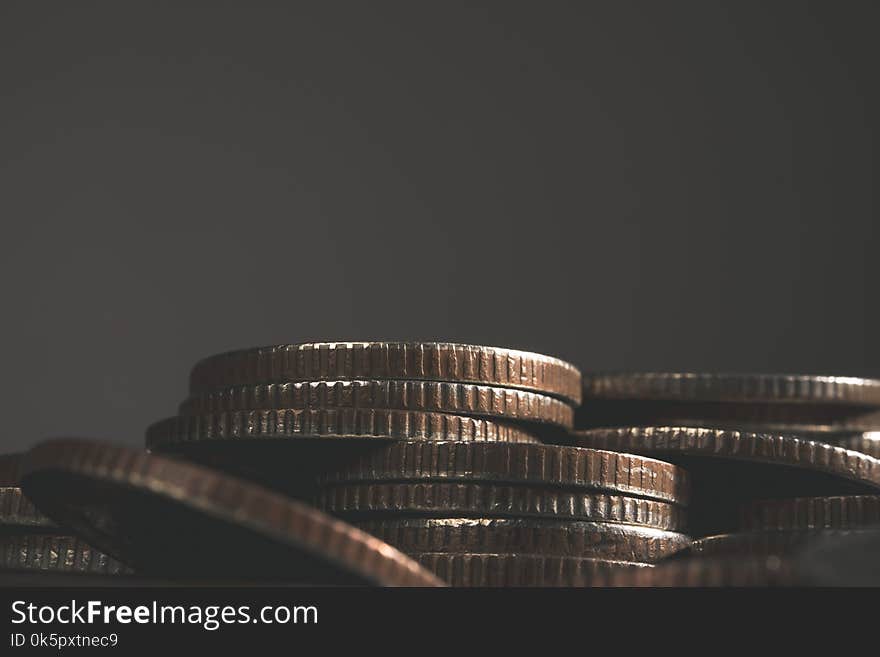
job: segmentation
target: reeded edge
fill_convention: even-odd
[[[408,554],[418,563],[454,587],[482,588],[487,587],[585,587],[594,585],[597,579],[602,581],[615,571],[633,569],[652,569],[655,564],[588,557],[569,557],[538,554],[413,552]]]
[[[774,556],[764,558],[752,557],[720,558],[690,558],[670,561],[658,564],[653,569],[622,569],[609,575],[603,582],[594,585],[618,588],[700,588],[788,586],[795,585],[797,581],[794,568],[790,561]]]
[[[76,537],[43,533],[23,533],[0,533],[0,568],[6,571],[33,571],[82,575],[104,575],[109,576],[129,574],[131,570],[115,559],[88,545]]]
[[[279,353],[304,352],[320,353],[322,349],[337,351],[342,349],[352,355],[357,349],[370,350],[413,350],[430,351],[483,352],[487,358],[507,360],[517,359],[528,364],[526,368],[533,372],[549,369],[546,380],[524,383],[520,372],[520,382],[510,380],[510,371],[504,376],[442,378],[422,376],[404,371],[398,376],[365,376],[352,378],[403,378],[428,381],[470,382],[509,387],[545,394],[562,399],[577,406],[582,401],[582,381],[580,369],[573,364],[553,356],[522,350],[500,347],[447,342],[393,341],[332,341],[282,344],[231,350],[202,358],[192,367],[189,378],[191,393],[214,387],[203,380],[211,378],[216,369],[230,369],[231,364],[224,365],[224,361],[272,357]],[[348,378],[339,374],[338,367],[336,372],[328,372],[326,378],[334,379]],[[246,381],[241,383],[272,383],[271,379]],[[310,372],[311,378],[316,379],[326,377]],[[219,388],[229,384],[224,376]]]
[[[54,528],[58,527],[50,519],[38,511],[34,505],[23,493],[19,486],[0,486],[0,528],[18,527],[23,528]]]
[[[780,374],[670,372],[620,372],[616,373],[588,373],[584,375],[584,400],[595,399],[669,400],[694,401],[786,403],[820,403],[850,405],[880,406],[880,380],[855,377]]]
[[[687,506],[690,498],[690,480],[686,470],[676,465],[647,456],[584,447],[503,443],[475,443],[402,441],[380,449],[338,470],[322,473],[318,483],[323,485],[339,483],[409,481],[469,481],[487,483],[527,484],[578,489],[599,490]]]
[[[320,557],[368,580],[390,586],[432,586],[443,584],[396,549],[356,528],[282,495],[207,468],[103,442],[69,439],[55,439],[38,444],[26,454],[22,469],[23,489],[40,509],[51,518],[59,508],[53,505],[55,492],[49,491],[45,494],[31,482],[30,475],[61,472],[149,493],[217,519],[264,535]]]
[[[623,427],[577,431],[571,434],[575,444],[602,449],[616,449],[622,452],[644,453],[653,455],[678,454],[732,459],[752,462],[782,465],[823,472],[880,489],[880,459],[838,446],[788,435],[778,435],[718,429],[664,426],[660,427]]]
[[[848,495],[842,496],[801,497],[796,498],[755,500],[741,505],[739,509],[740,527],[741,531],[774,531],[826,529],[851,529],[880,527],[880,495]]]
[[[403,379],[354,379],[350,380],[321,380],[230,386],[190,396],[179,405],[178,415],[188,416],[233,411],[288,409],[337,409],[350,408],[415,411],[484,417],[510,421],[531,422],[572,428],[574,420],[574,408],[562,400],[538,393],[506,387],[467,383],[407,380]],[[383,398],[373,401],[355,399],[355,395],[361,396],[380,392]]]
[[[381,441],[417,440],[530,443],[539,445],[541,440],[522,427],[485,418],[430,412],[377,409],[280,409],[233,411],[186,416],[175,416],[161,420],[149,426],[146,431],[146,446],[150,449],[164,445],[219,441],[250,440],[364,439]]]
[[[682,531],[686,524],[684,510],[673,504],[636,497],[519,486],[452,482],[398,483],[361,483],[324,486],[319,492],[316,504],[318,508],[336,515],[380,518],[389,515],[462,516],[490,517],[535,518],[616,523],[672,531]]]

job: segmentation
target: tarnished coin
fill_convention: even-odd
[[[614,399],[682,401],[782,403],[834,404],[862,406],[880,406],[880,380],[851,377],[769,374],[680,373],[674,372],[644,372],[640,373],[595,373],[584,376],[584,399]]]
[[[740,510],[740,526],[744,531],[838,529],[864,528],[874,526],[880,527],[880,495],[842,496],[794,498],[771,500],[758,500],[742,506]]]
[[[350,464],[325,473],[321,478],[322,483],[414,481],[461,481],[540,485],[546,487],[596,490],[641,497],[683,505],[688,504],[689,480],[686,470],[665,462],[645,457],[608,451],[550,445],[410,441],[397,443],[371,451]]]
[[[22,488],[39,508],[59,523],[72,528],[87,541],[145,574],[176,574],[187,576],[252,577],[306,583],[365,583],[406,586],[440,585],[439,580],[389,545],[319,511],[258,486],[198,466],[102,442],[74,440],[53,440],[40,444],[27,453],[22,467]]]
[[[571,428],[573,421],[573,408],[563,401],[544,395],[515,389],[456,383],[393,380],[354,380],[350,381],[322,381],[236,386],[195,394],[182,403],[179,410],[181,415],[195,415],[245,410],[353,408],[387,409],[471,415],[526,422],[544,423]]]
[[[804,469],[861,484],[867,489],[880,488],[880,460],[865,454],[837,446],[787,435],[777,435],[725,430],[676,427],[623,427],[573,432],[574,443],[587,447],[664,456],[670,458],[689,456],[742,461]]]
[[[437,517],[530,517],[624,523],[652,527],[667,530],[682,530],[685,521],[683,509],[671,504],[650,500],[623,496],[578,492],[521,486],[463,483],[430,483],[369,483],[329,486],[322,489],[318,498],[318,507],[335,514],[353,517],[368,515],[421,515]]]
[[[85,575],[116,575],[131,572],[125,566],[74,537],[41,533],[0,533],[0,569],[7,571],[41,571],[59,573]]]
[[[327,439],[344,438],[391,440],[434,440],[482,442],[540,443],[536,437],[519,426],[494,422],[488,419],[426,412],[344,408],[340,409],[288,409],[220,412],[215,414],[172,417],[151,425],[146,432],[147,447],[151,449],[167,444],[258,439],[313,438]]]
[[[838,434],[828,437],[818,438],[825,442],[829,442],[851,450],[857,451],[874,457],[880,459],[880,431],[869,431],[865,432],[858,432]]]
[[[408,553],[442,552],[447,553],[520,553],[550,556],[589,557],[626,561],[653,563],[688,547],[691,540],[683,534],[651,528],[624,524],[531,519],[446,518],[398,518],[356,521],[357,526]]]
[[[771,556],[763,558],[756,557],[736,558],[691,558],[669,561],[658,565],[650,569],[619,569],[602,577],[593,577],[594,585],[617,587],[664,587],[668,588],[739,587],[759,587],[792,586],[800,582],[790,561]]]
[[[614,573],[621,571],[651,569],[652,564],[572,557],[561,557],[531,554],[424,553],[411,555],[416,561],[454,587],[589,587],[598,579],[604,581]]]
[[[576,405],[581,402],[581,374],[576,367],[559,359],[539,354],[503,348],[435,342],[323,342],[281,345],[234,351],[209,357],[195,364],[190,376],[190,391],[196,393],[215,388],[242,385],[323,380],[373,379],[401,379],[471,383],[517,388],[558,397]]]
[[[704,537],[693,541],[689,551],[694,554],[713,557],[752,556],[762,557],[771,555],[782,556],[795,554],[821,540],[843,538],[862,533],[878,532],[880,530],[862,529],[813,529],[809,530],[735,532]]]

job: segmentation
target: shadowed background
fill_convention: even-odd
[[[713,3],[461,3],[2,3],[0,10],[0,197],[2,213],[3,450],[15,450],[49,435],[87,435],[141,444],[144,426],[174,412],[195,359],[230,348],[313,339],[443,339],[532,349],[568,358],[585,369],[686,369],[879,375],[875,185],[877,10],[868,3]]]

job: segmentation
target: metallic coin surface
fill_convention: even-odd
[[[598,579],[604,580],[618,571],[648,569],[652,568],[652,564],[572,557],[563,557],[529,554],[432,553],[410,554],[420,564],[454,587],[589,587]]]
[[[399,411],[379,409],[289,409],[221,412],[214,414],[172,417],[151,425],[146,431],[146,442],[149,449],[168,444],[232,440],[306,438],[364,438],[384,440],[437,440],[540,443],[539,439],[519,426],[495,422],[482,418],[413,411]]]
[[[16,486],[0,486],[0,528],[16,527],[21,528],[36,528],[47,529],[57,527],[52,521],[37,510],[35,506],[25,497],[21,489]]]
[[[619,569],[606,575],[602,579],[594,578],[594,584],[613,587],[660,587],[671,588],[738,587],[765,587],[790,586],[798,584],[799,580],[790,561],[771,556],[766,558],[753,557],[737,558],[691,558],[669,561],[658,565],[650,569]]]
[[[402,379],[484,384],[494,386],[518,388],[561,398],[577,406],[581,400],[581,374],[576,367],[559,359],[534,353],[502,348],[435,342],[325,342],[281,345],[234,351],[209,357],[195,364],[190,376],[190,391],[196,393],[215,388],[243,385],[322,380],[373,379]]]
[[[598,490],[687,505],[689,498],[689,480],[687,472],[678,466],[651,458],[608,451],[551,445],[409,441],[375,449],[348,465],[326,473],[321,478],[321,483],[381,482],[402,481],[462,481],[525,484],[576,489]]]
[[[442,518],[396,518],[390,519],[356,521],[357,526],[408,553],[442,552],[447,553],[515,553],[538,554],[547,556],[592,557],[615,560],[652,563],[687,548],[691,540],[683,534],[651,528],[613,523],[604,523],[534,519]]]
[[[864,495],[845,496],[813,497],[754,501],[740,507],[740,528],[745,531],[780,530],[837,529],[863,528],[880,525],[880,496]]]
[[[808,470],[861,484],[868,488],[880,488],[880,459],[840,447],[787,435],[775,435],[726,430],[677,427],[622,427],[574,432],[572,436],[575,444],[598,449],[613,449],[626,452],[660,455],[669,458],[680,455],[761,463]]]
[[[441,585],[439,580],[389,545],[321,512],[250,483],[190,464],[99,441],[51,440],[32,448],[22,464],[22,485],[25,492],[44,513],[65,526],[69,526],[90,543],[146,574],[172,574],[232,577],[270,577],[274,580],[316,583],[370,583],[383,585],[420,586]]]
[[[437,517],[531,517],[631,524],[667,530],[682,530],[685,523],[684,510],[672,504],[631,497],[519,486],[465,483],[430,483],[393,483],[353,484],[323,487],[318,497],[317,507],[334,514],[347,516],[418,515]]]
[[[639,373],[597,373],[584,375],[584,398],[647,400],[730,402],[803,403],[880,406],[880,380],[850,377],[772,374],[742,374],[663,372],[643,372]]]
[[[739,429],[743,430],[792,433],[813,432],[870,431],[880,429],[880,411],[873,407],[824,403],[784,402],[775,403],[682,401],[670,400],[587,399],[575,414],[575,425],[579,428],[625,426],[683,426]]]
[[[703,537],[694,541],[690,547],[690,553],[705,556],[757,556],[761,557],[774,555],[783,556],[795,554],[821,540],[843,538],[863,533],[874,533],[880,530],[862,529],[813,529],[809,530],[736,532]]]
[[[179,410],[182,416],[245,410],[287,409],[364,408],[402,410],[471,415],[527,422],[545,423],[570,428],[573,423],[573,408],[563,401],[536,393],[506,388],[457,383],[387,380],[352,380],[262,384],[230,387],[194,395],[182,403]]]
[[[59,573],[87,575],[115,575],[130,572],[127,568],[114,559],[94,549],[75,537],[42,533],[0,533],[0,569],[7,571],[49,571]]]

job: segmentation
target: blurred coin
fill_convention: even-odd
[[[473,383],[504,387],[518,388],[561,398],[575,405],[581,402],[581,375],[576,367],[559,359],[539,354],[503,348],[435,342],[321,342],[272,346],[234,351],[208,357],[195,365],[190,376],[190,390],[194,393],[227,386],[323,380],[370,379],[401,379]]]
[[[560,557],[532,554],[428,553],[411,554],[416,561],[454,587],[589,587],[599,577],[608,577],[619,571],[650,569],[652,564],[572,557]]]
[[[825,539],[840,539],[860,533],[872,533],[877,530],[863,529],[811,529],[809,530],[759,531],[739,532],[709,536],[694,540],[690,548],[690,553],[706,556],[722,556],[726,557],[741,556],[756,556],[761,557],[773,555],[780,556],[796,554],[813,543]]]
[[[790,561],[771,556],[763,558],[754,557],[740,558],[690,558],[671,561],[660,564],[650,569],[622,569],[606,575],[602,579],[594,578],[594,582],[613,587],[768,587],[796,585],[800,582]]]
[[[51,440],[37,446],[27,453],[22,467],[23,488],[39,509],[60,523],[73,528],[89,542],[146,574],[177,574],[182,576],[257,577],[315,583],[370,583],[383,585],[424,586],[439,584],[439,580],[390,546],[318,511],[260,487],[193,465],[102,442],[73,440]]]
[[[125,566],[74,537],[42,533],[0,533],[0,569],[7,571],[35,571],[83,575],[116,575],[130,572]]]
[[[758,500],[742,506],[740,510],[740,527],[746,531],[829,529],[846,529],[880,525],[880,496],[856,495],[850,496],[815,497],[768,500]]]

